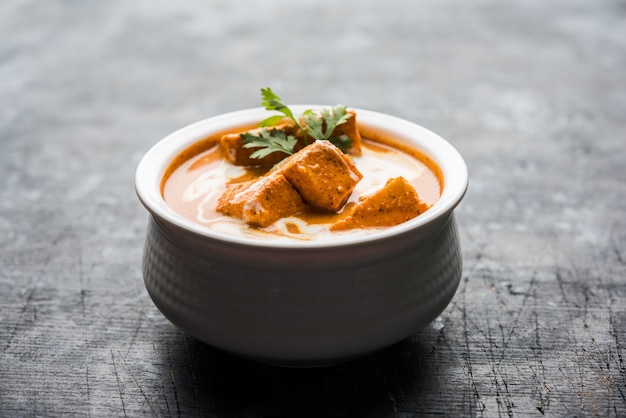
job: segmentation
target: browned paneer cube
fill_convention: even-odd
[[[337,137],[345,135],[352,140],[351,145],[348,151],[349,154],[359,156],[362,154],[361,145],[362,142],[360,132],[357,125],[356,112],[353,110],[349,110],[346,112],[352,116],[344,123],[336,127],[333,132],[332,137]]]
[[[239,166],[270,166],[274,165],[285,158],[287,154],[280,152],[274,152],[262,158],[251,158],[251,156],[258,148],[249,148],[243,147],[246,143],[240,134],[247,132],[253,134],[259,134],[262,128],[256,128],[246,131],[227,134],[223,135],[220,140],[220,144],[225,158],[233,164]],[[276,126],[265,128],[269,131],[276,130],[282,130],[288,135],[297,135],[299,130],[292,121],[287,121]],[[297,145],[296,149],[302,148],[298,146]]]
[[[316,141],[288,158],[278,169],[300,194],[305,202],[317,208],[336,212],[341,209],[362,177],[362,175],[349,157],[328,140]]]
[[[390,178],[384,187],[373,194],[363,198],[358,204],[351,208],[346,217],[331,226],[332,231],[344,230],[356,228],[383,227],[398,225],[415,217],[427,210],[429,206],[420,199],[413,186],[403,177]]]
[[[250,193],[248,189],[258,180],[254,180],[241,182],[238,183],[228,184],[224,193],[220,196],[216,207],[216,211],[225,215],[242,219],[242,210],[247,198]]]
[[[304,210],[306,206],[298,193],[286,179],[283,175],[275,171],[256,180],[230,185],[218,200],[217,211],[226,215],[241,219],[249,225],[257,227],[267,227],[281,218],[290,216]]]

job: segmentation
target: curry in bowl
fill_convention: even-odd
[[[332,235],[370,232],[400,224],[424,213],[439,199],[444,181],[440,169],[434,161],[423,153],[380,133],[359,127],[357,112],[340,106],[294,115],[270,89],[262,89],[265,109],[279,111],[256,126],[245,126],[213,134],[183,150],[168,167],[161,183],[161,193],[166,203],[175,211],[189,220],[223,233],[274,239],[318,240]]]

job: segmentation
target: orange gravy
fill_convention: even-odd
[[[165,202],[176,212],[194,222],[223,233],[274,238],[289,238],[303,240],[313,240],[332,235],[353,233],[356,231],[329,232],[329,225],[341,217],[341,212],[337,214],[305,213],[282,219],[264,229],[250,227],[239,219],[228,217],[216,211],[217,200],[225,190],[227,184],[256,178],[264,174],[263,170],[233,165],[224,158],[218,140],[221,134],[199,142],[184,151],[172,161],[162,180],[161,191]],[[415,188],[421,200],[430,206],[439,199],[443,185],[443,177],[439,168],[430,158],[419,151],[384,138],[367,139],[376,136],[370,133],[363,140],[361,156],[350,156],[359,170],[363,174],[363,178],[357,185],[346,205],[357,203],[360,197],[368,195],[383,187],[389,178],[402,176]]]

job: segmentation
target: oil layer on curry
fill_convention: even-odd
[[[416,217],[426,211],[439,199],[443,183],[441,172],[435,163],[419,151],[400,144],[375,132],[370,132],[359,127],[356,111],[347,110],[343,120],[328,134],[334,138],[342,138],[345,146],[341,149],[329,140],[312,140],[298,123],[286,118],[269,128],[246,127],[213,135],[183,151],[172,163],[166,172],[161,185],[162,196],[172,209],[192,221],[224,233],[272,238],[311,240],[339,234],[362,233],[400,224]],[[252,136],[269,138],[268,133],[294,139],[292,155],[279,151],[259,155],[257,147],[249,141]]]

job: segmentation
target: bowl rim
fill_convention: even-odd
[[[410,220],[398,225],[361,235],[357,234],[340,235],[331,240],[263,240],[241,236],[233,236],[216,231],[187,219],[170,208],[165,202],[161,194],[161,181],[169,164],[179,153],[196,142],[213,133],[260,121],[271,114],[264,108],[258,107],[225,113],[200,120],[182,127],[166,136],[153,145],[143,156],[137,166],[135,174],[135,191],[141,203],[153,216],[180,229],[205,238],[231,244],[253,247],[299,249],[326,248],[357,245],[383,240],[414,231],[448,216],[462,200],[468,188],[469,178],[468,168],[461,154],[447,141],[440,136],[426,128],[411,121],[387,114],[360,108],[348,107],[357,112],[358,124],[393,136],[395,140],[402,142],[420,150],[435,161],[443,173],[444,185],[440,198],[428,211]],[[290,107],[296,116],[308,109],[318,109],[332,107],[328,105],[294,105]]]

